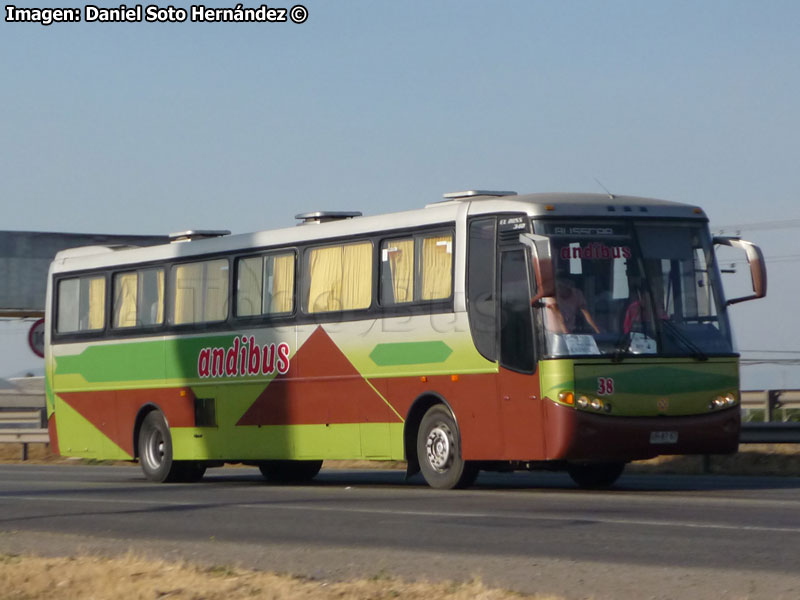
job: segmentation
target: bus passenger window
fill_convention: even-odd
[[[83,331],[103,330],[105,321],[105,278],[101,276],[68,279],[60,281],[58,286],[57,331],[63,333]]]
[[[237,286],[236,315],[240,317],[263,315],[292,313],[294,304],[294,253],[260,256],[238,259],[237,264]]]
[[[125,328],[160,325],[163,321],[164,287],[164,270],[160,268],[154,268],[133,272],[119,273],[114,276],[112,286],[114,297],[112,323],[114,328]]]
[[[317,313],[348,310],[365,309],[370,306],[372,293],[372,244],[368,242],[324,247],[311,249],[307,254],[309,279],[306,306],[308,313]]]
[[[423,238],[422,251],[422,266],[421,270],[422,280],[421,284],[422,300],[445,299],[450,297],[452,284],[452,236],[448,234]]]
[[[385,240],[381,247],[381,304],[386,305],[406,303],[414,301],[414,238],[401,239]]]
[[[184,324],[222,321],[227,318],[228,308],[228,261],[224,259],[214,260],[173,266],[171,270],[172,312],[172,324]]]
[[[452,281],[452,235],[439,233],[431,235],[386,240],[381,243],[381,304],[385,306],[423,301],[447,299],[451,297]]]
[[[136,312],[138,280],[136,272],[116,274],[113,279],[113,291],[114,295],[113,316],[113,327],[120,328],[135,327],[137,324]]]

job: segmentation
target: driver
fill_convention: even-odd
[[[567,277],[558,277],[556,283],[556,297],[545,299],[547,329],[555,333],[575,333],[578,314],[580,313],[594,332],[599,334],[600,330],[589,312],[586,300],[582,291],[576,287],[573,281]]]

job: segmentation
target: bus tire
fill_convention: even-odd
[[[480,471],[476,464],[461,458],[460,435],[456,422],[449,410],[440,403],[428,409],[421,421],[417,437],[417,455],[422,474],[429,486],[438,489],[452,489],[470,487]]]
[[[173,461],[173,452],[171,435],[164,415],[158,409],[146,414],[139,431],[138,444],[140,465],[146,478],[151,481],[160,483],[178,481],[183,480],[186,470],[184,465],[177,461]]]
[[[270,460],[268,461],[261,461],[258,465],[263,477],[269,481],[279,483],[299,483],[311,481],[317,475],[321,469],[323,460]]]
[[[567,466],[568,473],[575,483],[582,488],[587,489],[605,489],[611,487],[621,475],[627,463],[621,462],[607,462],[605,463],[572,463]]]

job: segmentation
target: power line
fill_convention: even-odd
[[[772,354],[776,353],[781,354],[800,354],[800,350],[765,350],[741,349],[740,352],[756,353],[761,354]]]
[[[715,228],[718,233],[723,234],[727,232],[757,231],[800,228],[800,219],[787,219],[789,220],[757,222],[727,225]]]
[[[749,359],[740,359],[740,366],[770,365],[781,366],[800,366],[800,359],[773,359],[769,360]]]

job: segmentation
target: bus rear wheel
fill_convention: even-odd
[[[281,483],[299,483],[311,481],[318,474],[321,469],[323,460],[270,460],[260,462],[258,466],[264,478],[269,481]]]
[[[605,489],[611,487],[621,475],[627,463],[621,462],[608,462],[606,463],[574,463],[567,466],[568,473],[575,483],[585,489]]]
[[[139,458],[141,467],[146,478],[151,481],[160,483],[169,482],[196,482],[203,478],[206,468],[204,464],[192,461],[173,461],[173,449],[171,435],[164,414],[156,410],[147,414],[140,428],[138,440]]]
[[[479,469],[474,463],[463,460],[461,456],[460,435],[456,422],[448,409],[442,405],[435,405],[426,412],[421,422],[417,438],[417,455],[422,474],[429,486],[439,489],[469,488],[477,477]]]

